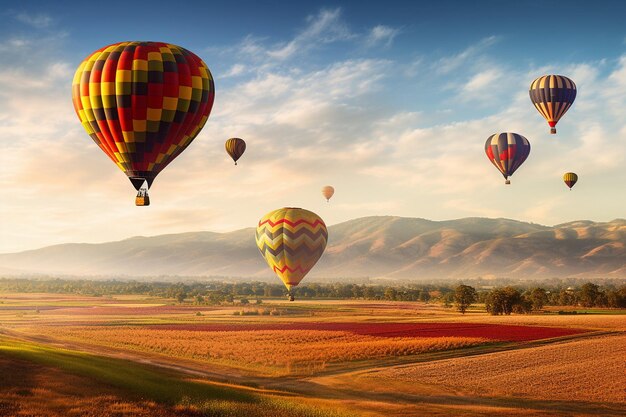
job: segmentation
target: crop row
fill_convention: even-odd
[[[584,330],[579,329],[532,326],[487,324],[475,323],[344,323],[339,322],[333,323],[299,322],[301,323],[269,323],[247,324],[184,324],[151,326],[156,330],[165,330],[217,332],[227,332],[268,331],[273,330],[292,331],[296,330],[346,332],[358,335],[391,338],[447,338],[451,337],[472,338],[477,338],[502,341],[524,341],[553,338],[580,333]]]
[[[267,371],[271,373],[323,369],[327,364],[332,363],[413,355],[428,352],[454,349],[486,343],[488,339],[462,337],[394,338],[363,335],[339,331],[301,330],[221,331],[217,332],[180,330],[157,330],[146,327],[141,328],[120,326],[88,326],[69,328],[40,328],[39,330],[55,338],[131,350],[161,354],[176,358],[184,358]]]

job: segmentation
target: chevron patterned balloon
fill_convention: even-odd
[[[255,234],[257,246],[270,267],[283,282],[291,294],[292,287],[297,286],[300,282],[313,267],[322,255],[327,244],[328,234],[326,226],[322,219],[314,213],[305,209],[288,207],[275,210],[267,214],[260,220]]]

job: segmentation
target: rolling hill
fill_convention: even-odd
[[[327,278],[360,277],[410,279],[450,279],[484,277],[537,278],[564,277],[603,277],[626,278],[626,220],[618,219],[608,222],[576,221],[551,227],[505,219],[471,218],[442,221],[386,216],[355,219],[329,227],[329,244],[325,253],[309,277]],[[120,241],[97,244],[76,243],[56,245],[34,250],[0,255],[0,271],[6,274],[29,273],[98,276],[220,276],[262,278],[272,276],[255,245],[253,227],[226,233],[198,232],[131,238]]]

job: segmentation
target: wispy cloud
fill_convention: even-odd
[[[450,90],[460,90],[461,94],[454,98],[460,102],[471,102],[481,107],[493,106],[496,102],[499,104],[504,101],[511,101],[503,93],[510,90],[510,86],[505,79],[505,70],[495,65],[483,70],[479,70],[470,74],[469,79],[461,84],[450,84]]]
[[[241,75],[246,71],[246,66],[242,64],[234,64],[222,77],[226,78],[231,77],[233,77]]]
[[[496,36],[492,36],[482,39],[478,42],[468,47],[459,53],[439,59],[434,65],[434,69],[439,73],[446,74],[461,67],[478,54],[484,51],[489,47],[495,44],[500,39]]]
[[[499,69],[495,68],[491,68],[473,75],[471,79],[465,84],[463,88],[464,92],[469,93],[475,93],[483,90],[491,84],[495,83],[501,78],[503,74]]]
[[[351,33],[347,26],[341,18],[341,10],[337,8],[332,10],[322,10],[316,15],[307,17],[308,25],[290,42],[278,46],[274,49],[267,52],[269,56],[275,59],[286,59],[298,53],[300,54],[304,53],[320,44],[326,44],[340,41],[344,41],[353,38],[355,35]]]
[[[23,49],[31,45],[32,41],[31,39],[21,38],[10,38],[0,43],[0,51],[4,52],[7,51],[13,51]]]
[[[38,14],[32,14],[24,12],[20,12],[15,15],[15,18],[19,21],[37,29],[44,29],[50,27],[53,22],[53,18],[48,15],[40,13]]]
[[[301,72],[300,64],[294,61],[318,52],[328,46],[339,44],[355,50],[377,46],[389,47],[401,30],[385,25],[377,25],[364,32],[353,31],[342,17],[342,11],[339,7],[334,9],[322,9],[316,14],[308,16],[303,27],[289,40],[271,44],[268,39],[248,34],[237,44],[219,48],[211,46],[205,49],[208,53],[219,55],[222,59],[235,57],[239,62],[225,71],[226,77],[238,76],[245,72],[251,74],[262,75],[266,73],[288,72],[296,74]]]
[[[392,44],[395,37],[400,33],[399,29],[383,25],[378,25],[373,27],[370,32],[367,36],[365,42],[367,46],[371,46],[382,45],[388,48]]]

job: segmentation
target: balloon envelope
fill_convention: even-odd
[[[107,156],[126,174],[138,191],[145,180],[149,188],[156,176],[192,142],[207,121],[214,102],[214,82],[208,67],[198,56],[180,46],[159,42],[120,42],[100,49],[92,53],[80,64],[74,76],[72,87],[73,104],[77,114],[86,131]]]
[[[333,187],[331,186],[326,186],[322,188],[322,194],[329,202],[329,199],[333,196],[335,191]]]
[[[488,138],[485,144],[485,153],[491,162],[502,174],[506,180],[506,184],[510,183],[508,179],[521,165],[527,158],[530,152],[530,142],[524,137],[515,133],[505,132],[507,133],[498,133],[493,135]]]
[[[229,138],[225,143],[225,150],[231,157],[237,166],[237,160],[242,156],[246,149],[246,144],[244,140],[240,138]]]
[[[313,212],[299,208],[281,208],[267,214],[259,220],[255,236],[257,246],[269,266],[283,282],[288,290],[297,285],[313,267],[322,255],[327,244],[328,234],[326,226],[322,219]]]
[[[568,172],[563,175],[563,179],[565,183],[569,188],[571,190],[572,188],[576,183],[578,179],[578,175],[572,172]]]
[[[546,119],[551,129],[550,133],[555,134],[557,130],[555,126],[572,105],[576,97],[577,91],[575,83],[567,77],[559,75],[545,75],[534,80],[531,84],[529,91],[530,98],[532,102],[541,115]]]

